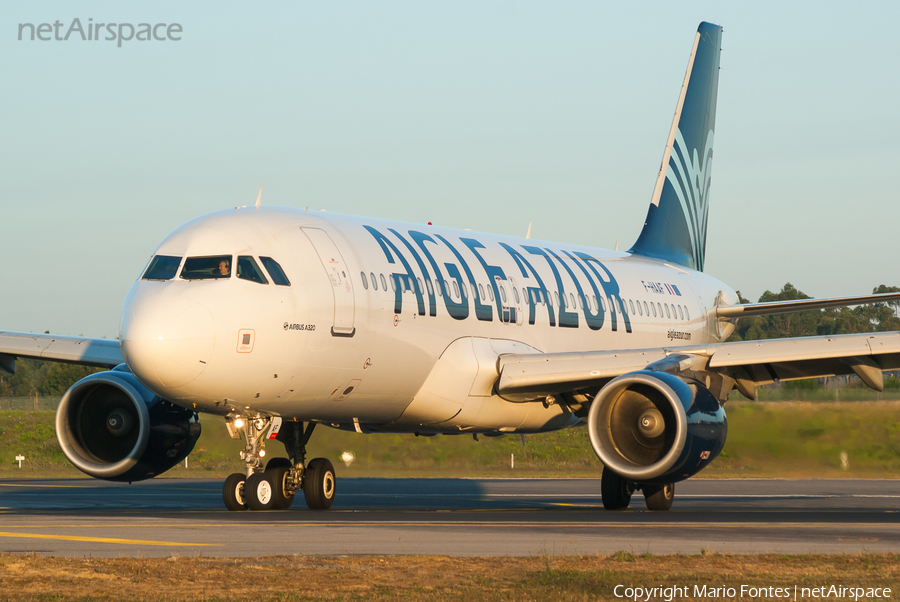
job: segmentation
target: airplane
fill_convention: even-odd
[[[900,294],[742,304],[731,287],[704,272],[722,27],[704,22],[697,29],[645,222],[632,248],[619,252],[576,245],[261,204],[261,188],[256,204],[211,213],[184,224],[162,241],[123,301],[119,341],[0,331],[0,368],[13,372],[17,356],[110,368],[79,380],[63,396],[56,415],[56,433],[64,454],[80,471],[100,479],[131,482],[155,477],[183,461],[200,436],[199,413],[223,417],[230,436],[244,439],[244,471],[225,478],[222,501],[229,511],[287,509],[301,490],[309,509],[327,509],[334,503],[337,482],[334,467],[326,458],[307,459],[307,446],[317,425],[355,432],[493,436],[545,432],[587,424],[592,448],[602,464],[600,494],[605,509],[623,510],[640,490],[650,511],[671,509],[675,484],[700,472],[720,454],[727,437],[726,399],[733,389],[754,400],[757,386],[780,381],[854,373],[871,388],[883,389],[883,371],[900,368],[900,331],[725,343],[739,318],[900,299]],[[282,442],[288,456],[265,460],[269,441]]]

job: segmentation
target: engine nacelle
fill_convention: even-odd
[[[725,412],[712,394],[699,382],[680,378],[666,372],[638,371],[618,376],[602,388],[593,401],[588,416],[589,435],[594,451],[606,467],[637,483],[674,483],[695,475],[717,457],[725,443],[728,428]]]
[[[111,371],[92,374],[74,384],[65,394],[61,401],[56,414],[56,434],[64,454],[80,470],[93,477],[114,481],[139,481],[157,476],[185,459],[192,450],[201,432],[197,414],[160,398],[146,388],[122,365]]]

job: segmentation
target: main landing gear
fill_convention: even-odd
[[[296,493],[302,489],[307,506],[314,510],[331,508],[336,492],[336,478],[334,468],[330,461],[324,458],[316,458],[306,463],[306,446],[315,427],[315,423],[309,423],[304,430],[303,423],[291,422],[281,425],[280,419],[269,417],[258,417],[245,420],[235,419],[232,425],[243,434],[246,444],[241,456],[245,463],[245,474],[235,472],[226,479],[223,488],[223,500],[227,509],[232,511],[253,510],[287,509],[292,505]],[[284,444],[289,458],[273,458],[263,467],[262,459],[265,455],[264,444],[267,437],[275,438]]]
[[[629,506],[633,493],[638,489],[642,491],[648,511],[666,511],[671,508],[674,500],[674,483],[656,484],[638,484],[605,467],[602,472],[601,483],[601,494],[604,507],[608,510],[624,510]]]

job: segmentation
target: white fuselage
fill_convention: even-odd
[[[155,255],[184,258],[222,256],[275,259],[291,282],[289,286],[276,285],[270,273],[265,284],[238,277],[235,269],[228,278],[209,280],[137,280],[124,302],[120,334],[126,363],[142,383],[164,398],[199,411],[217,413],[260,413],[360,430],[443,432],[518,432],[562,428],[578,421],[564,405],[508,402],[495,395],[496,359],[501,354],[671,347],[719,341],[713,308],[718,297],[733,303],[736,295],[729,287],[705,274],[627,253],[413,224],[285,208],[250,207],[213,213],[185,224],[161,243]]]

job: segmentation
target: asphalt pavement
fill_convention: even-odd
[[[639,493],[627,511],[609,512],[602,508],[599,479],[390,479],[340,478],[336,501],[330,511],[308,511],[300,495],[290,510],[262,512],[229,512],[223,507],[219,479],[156,479],[130,485],[87,479],[0,479],[0,552],[32,552],[57,556],[220,556],[390,554],[488,555],[609,554],[618,551],[653,554],[716,552],[741,553],[813,553],[900,552],[900,480],[727,480],[697,479],[677,484],[675,504],[670,512],[648,512]]]

